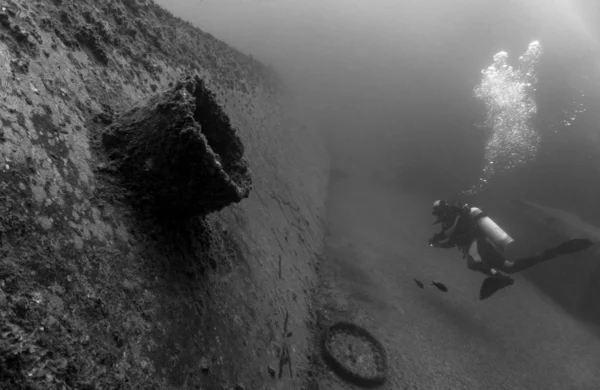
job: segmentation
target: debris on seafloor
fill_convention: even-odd
[[[291,337],[292,333],[288,331],[289,317],[289,313],[286,309],[283,328],[282,334],[282,338],[281,351],[279,359],[279,369],[278,378],[281,379],[284,371],[284,367],[287,366],[289,371],[290,377],[293,377],[293,371],[292,364],[291,355],[289,351],[289,345],[286,339]]]
[[[200,360],[199,368],[204,372],[206,373],[209,371],[209,367],[210,368],[208,359],[206,357],[202,357]]]
[[[381,386],[386,382],[388,366],[386,351],[381,342],[365,329],[353,323],[339,322],[330,326],[323,335],[321,342],[321,350],[324,361],[335,374],[346,381],[364,388],[372,388]]]

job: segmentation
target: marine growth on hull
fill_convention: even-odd
[[[125,185],[153,207],[174,216],[198,216],[220,210],[249,196],[252,186],[251,174],[244,156],[244,147],[230,121],[202,79],[197,76],[183,78],[169,90],[159,94],[119,115],[102,134],[102,143],[117,171],[123,176]]]

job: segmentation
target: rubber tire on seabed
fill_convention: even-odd
[[[382,344],[370,333],[365,329],[354,324],[345,322],[339,322],[332,325],[325,331],[321,340],[321,348],[324,360],[329,367],[341,378],[353,384],[363,387],[368,388],[380,386],[386,381],[388,366],[386,353]],[[327,344],[330,335],[338,331],[343,331],[362,338],[366,340],[375,347],[376,352],[380,357],[380,363],[379,365],[381,373],[373,377],[365,377],[354,372],[337,360],[330,350]]]

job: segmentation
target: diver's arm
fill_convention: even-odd
[[[446,244],[441,244],[441,240],[445,240],[446,236],[443,230],[441,232],[434,234],[434,236],[428,240],[429,245],[434,247],[441,248],[450,248],[454,247],[454,244],[450,244],[444,243]]]
[[[442,240],[439,241],[439,243],[443,245],[444,244],[448,243],[452,237],[457,226],[460,218],[460,216],[457,216],[452,226],[445,232],[444,233],[446,236],[446,238]]]

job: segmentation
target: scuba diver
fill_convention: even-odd
[[[491,277],[505,279],[509,285],[513,283],[510,274],[516,273],[561,255],[578,252],[589,248],[593,243],[587,239],[574,239],[568,240],[557,246],[534,256],[511,261],[506,259],[504,251],[514,240],[480,209],[461,202],[455,202],[451,204],[443,200],[436,200],[433,205],[433,215],[437,218],[433,225],[442,223],[442,230],[434,235],[429,241],[430,246],[441,248],[458,248],[467,260],[467,267],[472,270],[481,272]]]

